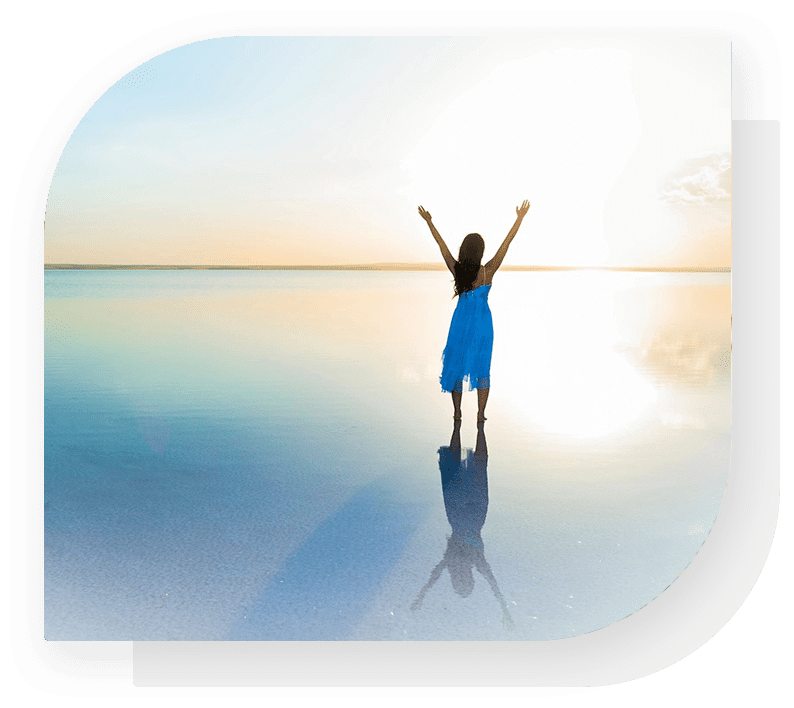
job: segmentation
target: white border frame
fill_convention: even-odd
[[[779,503],[779,301],[778,255],[779,251],[779,124],[775,121],[733,121],[733,227],[735,235],[732,274],[733,350],[731,471],[717,518],[705,543],[679,578],[653,601],[626,618],[589,634],[554,641],[476,642],[134,642],[134,683],[138,686],[297,686],[552,686],[559,687],[600,686],[633,680],[664,669],[704,645],[728,622],[748,596],[764,566],[775,532]]]

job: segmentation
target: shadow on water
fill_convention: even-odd
[[[452,529],[443,558],[433,569],[427,583],[423,586],[411,607],[413,611],[419,610],[428,591],[447,568],[453,589],[461,597],[468,597],[474,589],[475,580],[473,569],[477,570],[487,581],[502,610],[502,622],[511,630],[514,626],[507,605],[484,553],[484,545],[481,535],[488,508],[488,483],[487,474],[488,454],[484,424],[479,424],[475,451],[468,449],[463,460],[460,439],[460,421],[455,421],[450,445],[439,448],[439,467],[441,474],[442,490],[447,518]]]
[[[356,493],[337,511],[324,521],[290,557],[230,632],[229,640],[345,640],[368,609],[387,575],[402,554],[406,545],[429,511],[430,506],[412,497],[397,478],[384,476],[377,479]]]

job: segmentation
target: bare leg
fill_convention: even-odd
[[[453,416],[454,420],[460,420],[462,416],[461,415],[461,407],[462,391],[458,392],[454,391],[451,394],[452,398],[454,411]]]
[[[477,388],[478,398],[478,414],[477,421],[485,421],[486,419],[484,414],[490,389],[488,388]]]
[[[460,436],[461,422],[458,418],[454,422],[453,431],[449,446],[451,451],[456,452],[458,456],[460,456],[461,442]]]
[[[487,462],[488,455],[487,444],[484,429],[484,422],[479,421],[477,425],[477,436],[476,440],[475,457],[483,459]]]

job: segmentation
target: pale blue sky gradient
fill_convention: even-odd
[[[479,231],[486,239],[486,254],[494,251],[513,222],[515,205],[528,198],[533,206],[509,257],[513,264],[568,265],[730,265],[730,45],[726,40],[502,36],[498,37],[248,37],[205,40],[165,52],[123,77],[94,104],[72,135],[56,170],[48,200],[45,230],[45,262],[144,264],[327,264],[438,261],[437,250],[415,208],[425,205],[454,254],[466,232]]]

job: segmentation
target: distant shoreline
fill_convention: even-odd
[[[443,271],[447,269],[444,264],[428,263],[388,263],[336,265],[164,265],[82,264],[58,264],[44,263],[44,270],[255,270],[352,271],[366,270],[371,271]],[[640,272],[716,272],[731,273],[731,267],[654,267],[614,266],[537,266],[503,265],[501,271],[558,271],[591,270]]]

